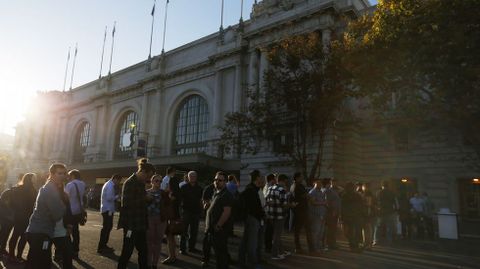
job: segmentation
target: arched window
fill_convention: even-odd
[[[205,152],[207,148],[207,142],[206,144],[209,122],[208,124],[209,115],[208,106],[204,98],[198,95],[193,95],[184,100],[177,115],[175,141],[176,146],[175,150],[177,155],[188,154],[200,152]]]
[[[76,133],[75,140],[74,152],[74,156],[73,158],[74,162],[83,162],[84,160],[84,154],[86,150],[90,143],[91,132],[90,131],[91,127],[89,122],[85,122],[81,124]]]
[[[134,145],[139,128],[139,119],[137,113],[133,112],[134,111],[130,111],[125,113],[120,121],[120,123],[117,128],[117,138],[116,149],[115,154],[117,158],[128,158],[133,157],[132,146]]]

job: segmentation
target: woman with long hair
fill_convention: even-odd
[[[151,188],[147,190],[148,216],[149,226],[148,224],[147,236],[148,254],[147,259],[148,269],[156,269],[158,263],[162,245],[162,240],[164,236],[167,223],[165,216],[164,208],[161,203],[164,202],[165,192],[159,188],[162,181],[162,177],[157,174],[152,177],[151,184]]]
[[[25,232],[29,222],[30,215],[32,214],[36,198],[37,193],[34,187],[34,183],[36,179],[36,174],[32,173],[28,173],[23,176],[21,180],[13,190],[13,194],[11,200],[11,205],[14,212],[14,227],[12,235],[9,241],[9,257],[10,261],[20,263],[25,261],[22,256],[26,243],[26,239]],[[17,253],[15,253],[15,249],[17,249]]]

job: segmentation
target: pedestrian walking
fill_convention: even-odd
[[[50,166],[49,171],[49,175],[47,183],[39,190],[36,200],[35,206],[26,231],[29,248],[26,265],[26,269],[47,268],[51,268],[51,240],[54,236],[54,230],[57,222],[62,219],[66,211],[66,206],[62,199],[63,185],[67,177],[67,170],[65,164],[55,163]]]
[[[145,186],[145,182],[151,178],[155,172],[155,167],[145,159],[140,159],[137,163],[138,170],[124,182],[121,197],[121,206],[118,227],[123,229],[123,242],[122,249],[117,268],[120,269],[126,269],[134,248],[136,248],[138,253],[138,265],[140,269],[147,269],[147,243],[146,239],[147,223],[147,202]]]
[[[376,209],[375,198],[373,194],[370,189],[370,183],[362,183],[362,191],[365,208],[364,212],[365,214],[363,222],[363,226],[364,246],[366,250],[371,250],[373,245],[373,234],[374,228],[376,221]]]
[[[12,188],[8,188],[3,191],[0,197],[0,255],[6,255],[10,254],[6,251],[8,239],[13,228],[14,220],[14,211],[11,205],[12,195]]]
[[[100,237],[97,249],[97,253],[106,253],[115,251],[113,248],[108,246],[108,244],[110,233],[113,227],[113,220],[116,209],[115,206],[116,202],[119,198],[119,195],[117,195],[115,189],[120,184],[121,180],[121,175],[115,174],[103,185],[101,193],[101,203],[100,210],[102,217],[102,228],[100,233]]]
[[[265,221],[264,230],[264,242],[260,241],[259,244],[265,243],[264,244],[266,253],[271,253],[272,248],[273,236],[274,229],[273,218],[269,218],[266,214],[267,217]],[[261,198],[266,199],[267,196],[271,187],[276,185],[276,178],[274,174],[268,174],[266,177],[266,183],[264,187],[262,193],[260,193]],[[268,204],[265,200],[264,210],[268,213]]]
[[[340,216],[341,208],[341,201],[338,188],[333,180],[330,178],[325,180],[330,180],[326,193],[328,205],[327,209],[326,222],[325,241],[327,246],[326,250],[329,249],[333,250],[338,248],[336,242],[337,230],[338,224],[338,220]]]
[[[66,209],[65,214],[62,219],[57,222],[54,231],[54,235],[52,239],[52,242],[55,248],[54,256],[54,260],[60,265],[61,264],[63,269],[69,269],[73,268],[72,260],[73,258],[73,248],[71,239],[71,235],[74,222],[73,216],[71,212],[68,195],[64,192],[60,192],[61,199],[65,205]]]
[[[80,172],[75,169],[68,172],[70,180],[65,186],[65,191],[68,195],[72,213],[73,217],[72,237],[73,251],[73,257],[78,259],[78,255],[80,248],[80,236],[79,225],[81,224],[85,207],[84,203],[85,189],[85,184],[81,178]]]
[[[184,230],[183,226],[178,217],[176,210],[176,198],[170,188],[171,185],[167,185],[166,189],[164,190],[166,194],[162,200],[163,208],[162,206],[162,211],[165,212],[165,219],[167,223],[166,231],[165,232],[167,239],[168,253],[168,257],[162,261],[162,264],[172,264],[176,262],[176,241],[175,236],[181,234]]]

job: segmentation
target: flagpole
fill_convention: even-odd
[[[240,15],[240,20],[242,23],[243,19],[243,12],[244,4],[244,0],[241,0],[241,15],[240,13],[241,17]]]
[[[156,0],[154,0],[154,3],[151,14],[152,18],[151,31],[150,42],[149,55],[148,57],[150,60],[151,56],[152,46],[153,36],[154,24],[155,12],[155,8]]]
[[[222,0],[221,5],[221,23],[220,30],[223,30],[224,14],[224,0]]]
[[[101,78],[102,74],[103,63],[104,57],[104,53],[106,41],[107,30],[107,26],[105,26],[104,37],[103,45],[102,48],[101,61],[100,66],[99,79]]]
[[[69,47],[68,52],[66,64],[66,67],[64,76],[63,91],[64,92],[65,92],[66,82],[67,78],[68,68],[70,57],[70,51],[71,47]]]
[[[114,44],[115,36],[116,26],[116,22],[115,20],[112,32],[112,40],[111,53],[110,57],[109,72],[109,77],[111,74],[111,70],[113,55]]]
[[[168,8],[169,0],[167,0],[166,3],[165,7],[164,24],[163,34],[162,47],[162,52],[160,53],[164,54],[165,42],[166,32],[167,28],[167,24]]]
[[[69,88],[71,91],[73,82],[75,67],[76,61],[78,49],[78,44],[76,43],[74,55],[74,58],[72,68],[72,72],[71,77],[70,88]]]

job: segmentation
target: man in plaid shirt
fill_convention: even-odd
[[[281,235],[283,231],[286,210],[289,206],[287,199],[286,185],[288,180],[287,176],[283,174],[278,176],[276,184],[268,188],[266,198],[266,212],[267,218],[271,220],[273,224],[273,232],[272,255],[271,259],[277,260],[284,259],[286,255],[290,255],[292,253],[284,251],[282,246],[281,239]]]

